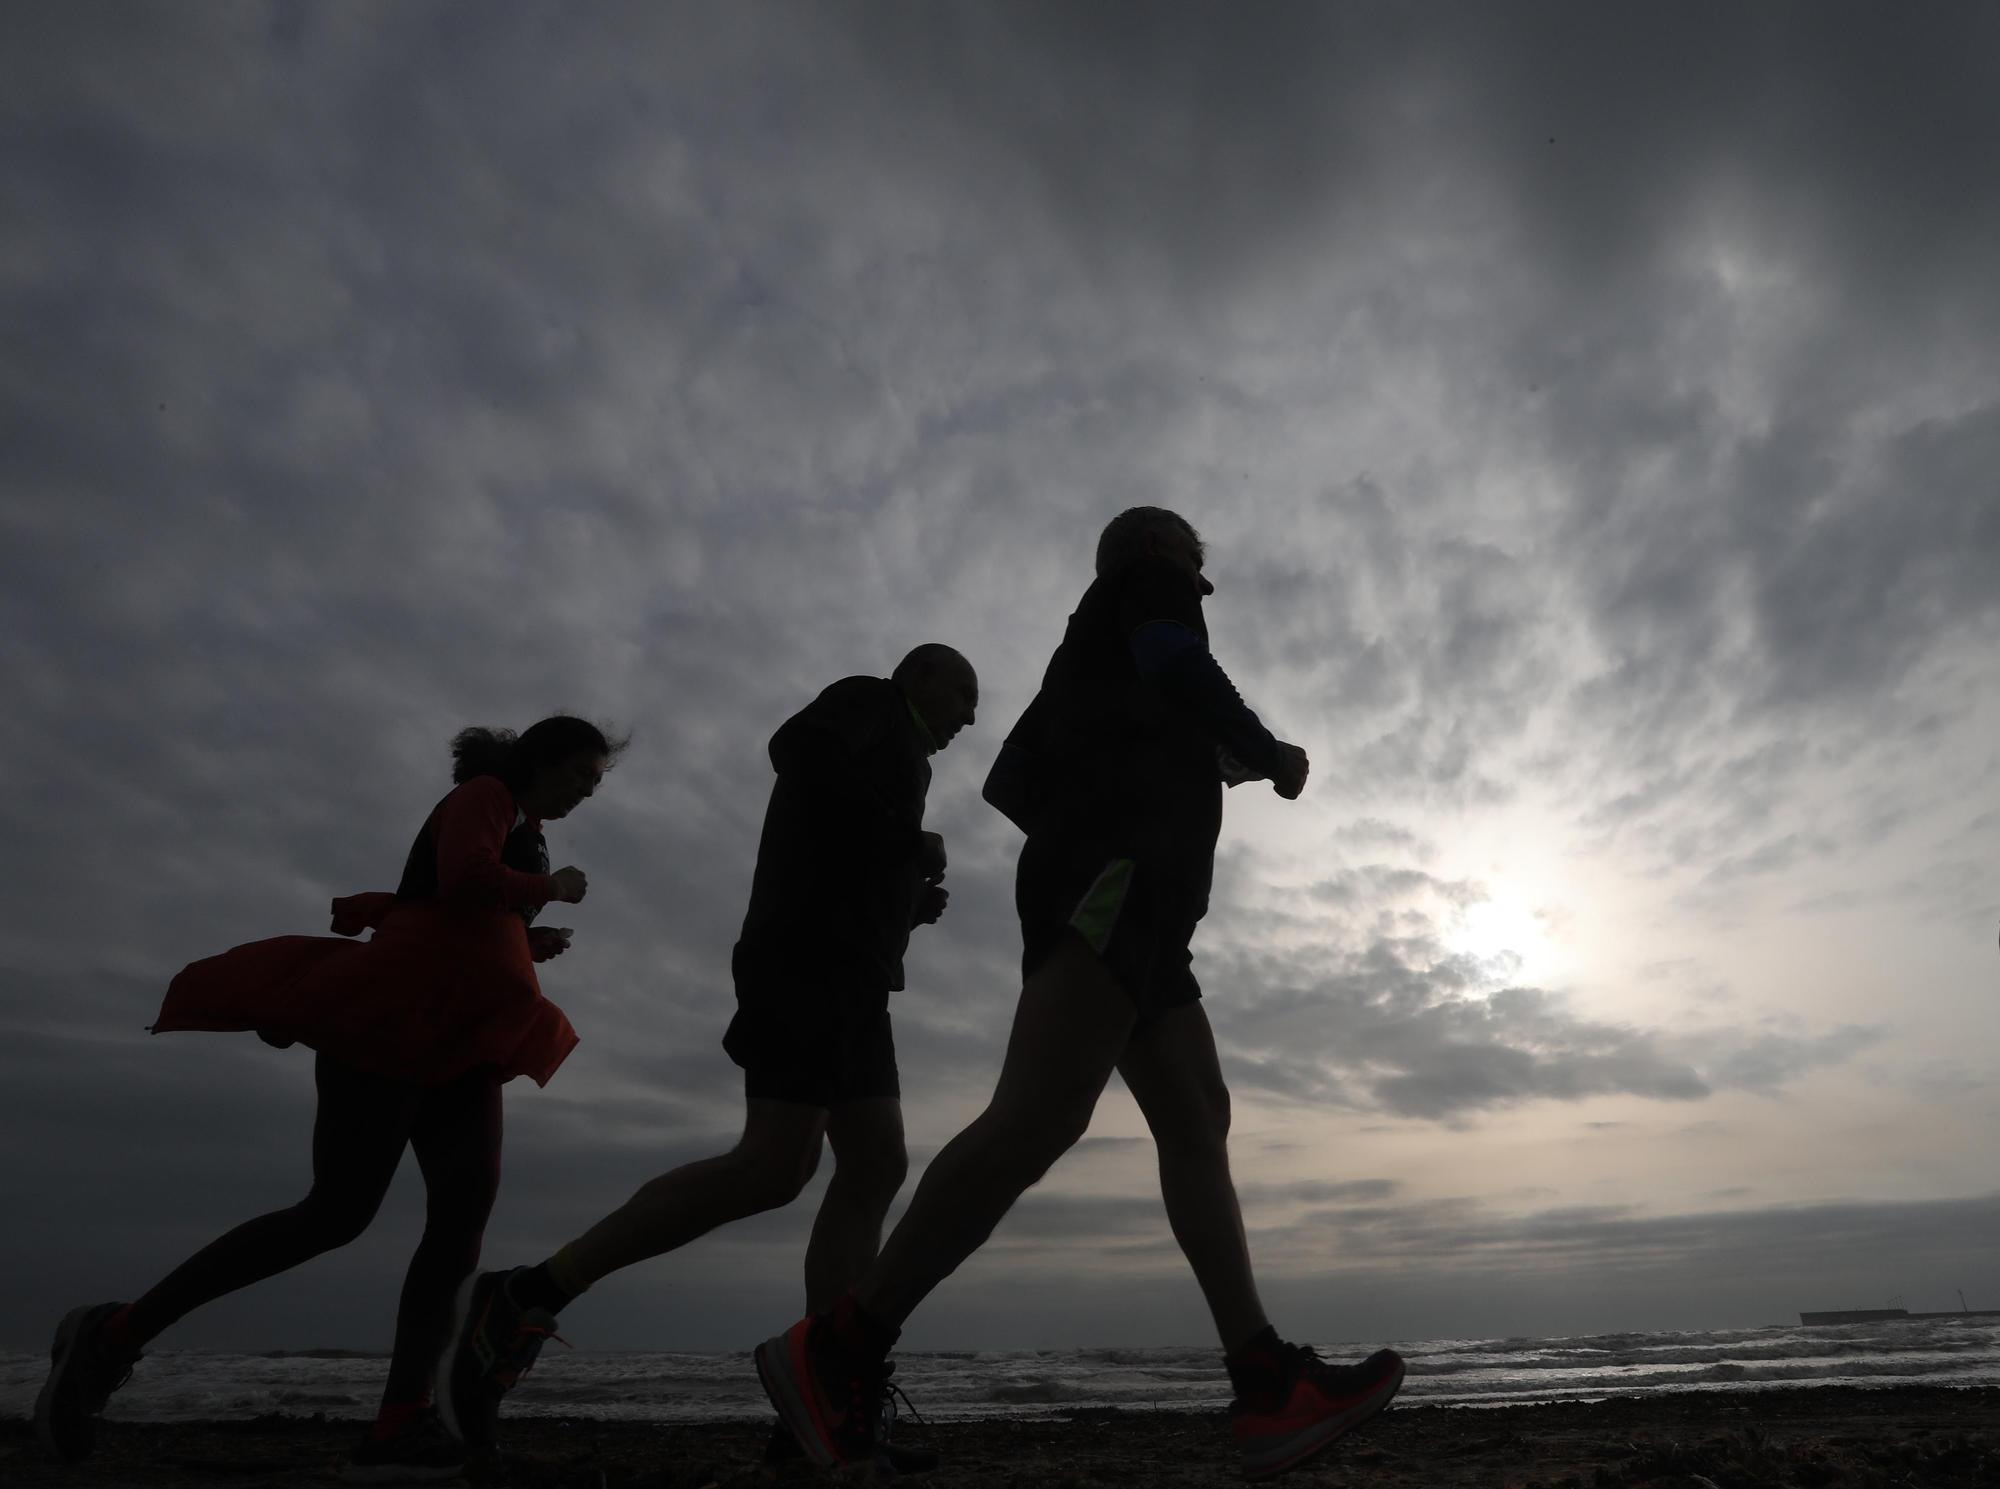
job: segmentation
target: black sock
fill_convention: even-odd
[[[1237,1398],[1248,1401],[1262,1400],[1276,1394],[1284,1385],[1285,1364],[1282,1343],[1273,1326],[1268,1326],[1225,1357],[1225,1365]]]
[[[885,1325],[864,1311],[854,1293],[849,1292],[836,1302],[835,1307],[825,1315],[833,1335],[845,1350],[868,1357],[884,1359],[893,1348],[900,1335],[900,1329]]]
[[[504,1285],[514,1302],[521,1307],[540,1307],[552,1313],[560,1312],[574,1297],[558,1285],[550,1272],[549,1264],[546,1262],[515,1271]]]

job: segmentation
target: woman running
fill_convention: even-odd
[[[500,1085],[520,1074],[545,1084],[578,1040],[566,1017],[542,996],[533,965],[566,950],[571,931],[531,924],[544,904],[583,900],[587,877],[573,866],[551,872],[541,828],[589,798],[621,747],[581,718],[552,716],[523,731],[465,729],[452,742],[455,788],[434,807],[415,840],[396,891],[334,899],[332,930],[346,938],[374,928],[369,941],[293,936],[253,942],[188,966],[172,982],[153,1030],[253,1030],[275,1046],[303,1043],[317,1051],[312,1187],[299,1204],[247,1221],[197,1253],[135,1302],[77,1307],[57,1326],[51,1372],[35,1406],[41,1441],[66,1462],[87,1457],[108,1395],[124,1383],[146,1344],[195,1308],[350,1242],[372,1221],[407,1145],[415,1150],[426,1187],[426,1225],[403,1284],[384,1399],[375,1426],[344,1472],[348,1482],[401,1482],[454,1477],[464,1453],[431,1409],[434,1370],[449,1333],[456,1286],[474,1267],[498,1183],[502,1131]]]

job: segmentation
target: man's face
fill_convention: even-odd
[[[979,697],[977,676],[968,661],[959,657],[924,670],[914,679],[908,689],[910,700],[924,720],[939,750],[944,749],[961,729],[974,723]]]
[[[1164,527],[1151,530],[1146,535],[1147,551],[1188,575],[1197,585],[1201,594],[1205,596],[1214,594],[1214,586],[1203,574],[1203,554],[1198,541],[1185,529],[1177,527]]]

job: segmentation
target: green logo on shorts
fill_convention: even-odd
[[[1109,862],[1074,910],[1068,922],[1100,957],[1104,955],[1128,893],[1136,865],[1132,859],[1120,859]]]

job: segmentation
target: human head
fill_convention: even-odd
[[[1184,518],[1165,508],[1140,506],[1126,509],[1105,526],[1098,542],[1095,565],[1099,577],[1113,574],[1144,557],[1158,557],[1193,577],[1203,595],[1213,594],[1213,586],[1202,572],[1205,549],[1199,535]]]
[[[940,643],[924,643],[911,650],[898,664],[891,676],[923,719],[938,749],[944,749],[960,729],[974,723],[978,698],[978,679],[970,663],[957,650]]]
[[[589,796],[628,741],[609,739],[597,726],[575,716],[557,715],[542,719],[517,736],[512,730],[474,727],[462,731],[453,739],[454,781],[461,783],[487,773],[501,778],[526,814],[541,820],[558,820]]]

